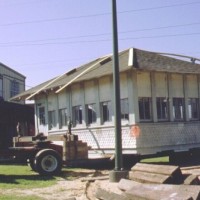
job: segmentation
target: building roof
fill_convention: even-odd
[[[141,50],[140,49],[130,48],[132,49],[127,49],[119,53],[119,72],[127,71],[131,69],[136,70],[154,71],[163,72],[184,73],[195,74],[200,74],[200,64],[198,64],[182,60],[167,56],[162,53],[158,53]],[[54,90],[58,93],[60,91],[73,83],[99,78],[107,75],[111,75],[113,70],[112,63],[112,55],[108,55],[103,57],[102,57],[92,61],[72,70],[52,79],[45,82],[22,93],[12,98],[11,100],[26,99],[26,98],[33,99],[34,96],[42,92],[50,90]]]
[[[6,68],[7,70],[11,71],[19,76],[24,79],[26,79],[26,77],[22,74],[18,72],[4,64],[0,62],[0,67]]]

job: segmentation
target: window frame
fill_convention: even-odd
[[[76,105],[78,106],[74,106],[72,107],[73,121],[74,126],[81,125],[83,124],[83,113],[82,106],[80,105]]]
[[[54,110],[50,110],[52,111],[48,111],[48,120],[49,130],[53,130],[52,129],[56,128],[56,111]]]
[[[121,120],[124,121],[129,121],[129,105],[128,98],[125,98],[120,100],[121,112]]]
[[[199,99],[197,98],[188,98],[188,113],[188,117],[190,121],[195,121],[199,120]],[[195,100],[196,107],[195,105],[196,108],[194,108],[192,105],[191,107],[191,109],[189,107],[191,104],[189,103],[192,99],[193,102]],[[195,110],[196,110],[196,117],[193,115]],[[191,110],[191,112],[189,111]],[[192,104],[193,105],[195,104]]]
[[[158,121],[169,121],[169,102],[168,98],[164,97],[156,97],[156,105],[157,117]],[[164,116],[166,117],[163,117]]]
[[[65,127],[67,127],[68,117],[68,112],[67,108],[60,108],[59,111],[59,129],[61,129]]]
[[[185,119],[185,107],[184,98],[180,97],[177,97],[173,98],[173,103],[172,101],[173,105],[172,105],[173,107],[173,115],[174,121],[184,121]],[[176,105],[180,103],[182,103],[182,111],[180,106],[179,108],[179,104],[178,106]],[[182,115],[181,118],[179,117],[178,116],[178,115]],[[175,101],[176,99],[176,103]]]
[[[148,122],[152,121],[152,98],[150,97],[139,97],[138,100],[139,116],[140,121],[144,122]],[[147,114],[146,107],[146,102],[148,105],[148,109],[149,107],[148,111],[149,109],[148,113]],[[141,115],[142,113],[143,117],[142,119]]]
[[[20,86],[19,82],[15,80],[11,80],[10,83],[10,97],[12,97],[18,94],[19,94],[20,90]]]
[[[97,114],[96,107],[96,103],[90,103],[92,104],[87,104],[86,107],[87,123],[89,125],[91,125],[97,123]]]
[[[104,124],[113,122],[112,121],[112,108],[111,101],[104,101],[102,102],[101,103],[101,115],[102,123]]]

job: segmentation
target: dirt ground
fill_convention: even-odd
[[[121,194],[122,192],[118,187],[118,183],[114,183],[109,181],[109,174],[110,170],[100,170],[80,169],[72,170],[69,172],[70,177],[72,177],[72,180],[67,180],[61,177],[56,184],[50,187],[45,188],[25,189],[14,189],[0,190],[0,194],[11,194],[15,193],[18,196],[25,196],[37,196],[45,200],[53,200],[57,199],[62,200],[98,200],[95,198],[95,194],[98,188],[101,188],[105,190],[115,192],[113,193]],[[181,170],[183,174],[192,174],[196,175],[200,177],[200,165],[196,166],[184,167]]]
[[[111,183],[109,180],[109,171],[107,170],[98,171],[100,170],[79,169],[78,172],[76,168],[75,172],[71,171],[69,175],[73,177],[73,172],[75,177],[71,180],[67,180],[62,178],[60,178],[56,184],[50,187],[43,188],[27,189],[7,189],[1,190],[0,188],[0,194],[11,194],[15,193],[17,197],[18,196],[22,196],[22,200],[24,196],[29,196],[27,195],[34,196],[32,195],[37,196],[45,200],[53,200],[57,199],[62,200],[96,200],[95,195],[97,188],[100,188],[120,194],[123,193],[118,189],[117,184],[119,183]],[[76,175],[79,174],[79,176]]]

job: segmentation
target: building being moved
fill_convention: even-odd
[[[167,56],[163,54],[131,48],[119,53],[120,86],[121,98],[122,149],[124,153],[150,154],[168,151],[178,151],[187,150],[200,147],[200,111],[199,107],[200,97],[200,64],[195,63],[194,59],[190,62]],[[113,102],[113,93],[112,56],[108,55],[97,59],[70,71],[60,76],[39,85],[14,97],[15,100],[35,99],[35,124],[37,133],[43,132],[45,135],[62,134],[67,132],[69,121],[72,121],[72,133],[77,134],[80,139],[88,143],[92,148],[91,152],[100,154],[113,153],[115,145]]]

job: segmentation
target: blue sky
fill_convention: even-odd
[[[96,58],[112,53],[112,33],[111,0],[0,0],[0,61],[6,65],[21,73],[27,77],[26,82],[27,89],[68,71],[69,70]],[[200,58],[200,1],[196,0],[117,0],[119,51],[132,47],[138,48],[151,51],[182,54]]]

